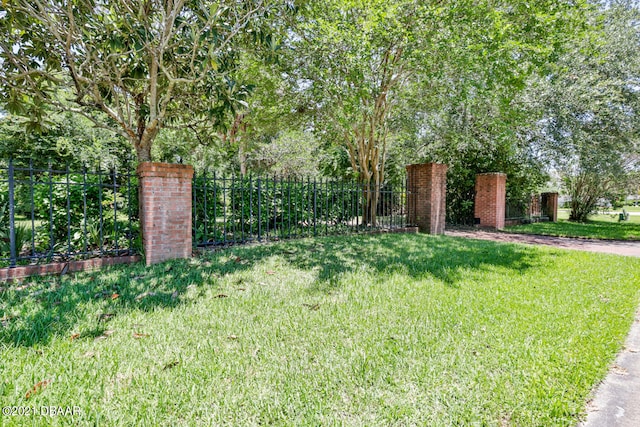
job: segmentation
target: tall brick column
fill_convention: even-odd
[[[482,227],[498,229],[504,228],[505,222],[506,192],[506,174],[502,173],[485,173],[476,175],[474,216],[476,220],[476,224]]]
[[[192,251],[192,187],[193,167],[189,165],[144,162],[139,164],[137,171],[139,178],[140,219],[144,251],[147,266],[170,259],[191,257]]]
[[[407,202],[408,212],[408,223],[417,225],[421,232],[432,234],[444,234],[446,213],[446,175],[448,166],[443,164],[429,163],[425,164],[406,165],[408,177],[408,198]]]
[[[541,194],[542,200],[542,213],[549,217],[550,222],[556,222],[558,218],[558,196],[559,196],[557,192],[549,192]]]

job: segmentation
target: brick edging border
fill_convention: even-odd
[[[85,260],[35,265],[19,266],[11,268],[8,267],[0,269],[0,281],[7,281],[24,278],[36,275],[41,275],[60,274],[65,268],[67,272],[89,271],[99,269],[103,267],[124,264],[136,263],[142,260],[141,255],[133,255],[131,256],[126,256],[106,258],[94,258]]]

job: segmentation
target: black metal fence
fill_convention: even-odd
[[[519,200],[507,199],[505,209],[505,220],[515,222],[534,222],[545,221],[549,219],[547,215],[543,211],[543,207],[542,196],[539,194],[533,194],[528,198]]]
[[[232,177],[204,173],[193,178],[193,243],[198,246],[209,246],[248,242],[256,240],[268,240],[336,234],[354,233],[376,229],[389,229],[405,227],[407,222],[406,201],[406,182],[399,185],[385,185],[378,189],[378,200],[375,211],[376,215],[375,225],[365,220],[366,198],[364,189],[361,183],[320,179],[294,179],[278,177]]]
[[[130,163],[122,170],[84,167],[72,169],[68,166],[35,166],[33,160],[21,161],[11,159],[0,163],[0,267],[56,262],[110,256],[132,255],[141,251],[138,211],[138,179]],[[211,246],[254,241],[353,233],[382,229],[402,228],[407,226],[407,182],[396,185],[387,184],[375,189],[378,199],[374,210],[367,206],[365,188],[359,182],[322,179],[299,179],[276,177],[233,177],[204,173],[195,176],[193,182],[193,243],[198,246]],[[375,224],[365,212],[375,212]]]
[[[113,169],[108,170],[98,167],[72,171],[67,165],[61,169],[50,164],[44,168],[34,167],[33,161],[19,162],[11,159],[0,163],[0,267],[110,256],[120,256],[134,254],[139,246],[139,235],[137,178],[129,166],[124,171]]]

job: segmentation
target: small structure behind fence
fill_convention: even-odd
[[[366,208],[363,185],[354,181],[342,181],[323,179],[300,179],[276,177],[247,177],[223,176],[215,173],[209,174],[205,172],[193,178],[193,244],[202,247],[244,242],[351,233],[380,229],[387,230],[401,229],[407,226],[407,211],[406,207],[407,191],[406,180],[398,185],[385,184],[379,190],[379,197],[376,210],[377,220],[375,225],[363,223],[363,213]]]
[[[71,169],[67,166],[61,168],[50,164],[45,168],[34,167],[33,161],[20,162],[11,159],[0,164],[0,267],[10,267],[104,257],[128,256],[136,253],[136,242],[139,236],[137,191],[138,180],[129,167],[122,171],[114,169],[106,170],[99,167]]]

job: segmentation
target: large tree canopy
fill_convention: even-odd
[[[224,76],[235,67],[237,44],[271,42],[264,30],[269,17],[279,15],[283,7],[294,7],[291,3],[265,0],[223,1],[177,0],[116,1],[72,0],[8,0],[3,2],[4,13],[0,14],[0,59],[2,66],[0,73],[0,95],[5,101],[9,111],[28,114],[36,120],[41,117],[42,107],[47,104],[84,115],[98,126],[114,130],[132,143],[140,161],[150,160],[152,143],[160,130],[167,122],[180,116],[217,111],[216,88],[225,84]],[[202,99],[208,102],[210,108],[202,108]],[[189,111],[196,104],[200,111]]]
[[[64,110],[83,115],[83,122],[112,130],[130,142],[140,160],[182,158],[202,167],[211,165],[242,173],[309,170],[357,177],[362,182],[368,207],[364,220],[375,224],[378,189],[407,162],[446,161],[461,179],[449,180],[459,202],[450,204],[457,213],[470,212],[474,173],[501,170],[509,172],[508,192],[526,194],[541,183],[543,164],[552,165],[568,179],[590,173],[593,183],[607,182],[637,154],[638,69],[637,5],[622,0],[591,4],[584,0],[461,0],[311,0],[170,0],[4,0],[0,7],[0,106],[11,113],[27,116],[32,131],[45,129],[53,111]],[[289,156],[301,156],[302,162],[290,161]]]
[[[375,222],[376,190],[384,183],[389,141],[393,124],[408,125],[414,135],[425,129],[420,117],[444,116],[437,109],[451,107],[456,110],[478,107],[483,111],[506,110],[517,92],[523,90],[527,77],[544,69],[547,63],[554,60],[564,42],[575,34],[583,21],[583,3],[577,2],[540,1],[535,3],[514,1],[449,1],[427,2],[412,0],[373,1],[355,0],[322,0],[314,2],[305,11],[305,19],[294,31],[291,42],[293,53],[291,74],[298,83],[300,92],[307,93],[311,99],[307,106],[316,113],[315,130],[339,142],[348,153],[353,173],[363,182],[369,207],[367,222]],[[473,112],[461,118],[474,117],[480,120],[467,127],[485,133],[481,123],[491,123],[490,119]],[[486,138],[492,146],[497,135],[482,135],[479,144]],[[482,106],[498,100],[503,105]],[[401,102],[407,107],[400,112],[397,107]]]
[[[598,202],[622,184],[627,173],[640,165],[637,158],[640,148],[640,34],[638,26],[640,10],[625,1],[608,3],[607,8],[593,18],[602,29],[591,33],[577,43],[561,57],[558,68],[548,78],[538,81],[535,86],[544,115],[539,123],[538,146],[545,152],[549,162],[563,178],[566,190],[571,199],[571,219],[584,222],[594,210]]]

